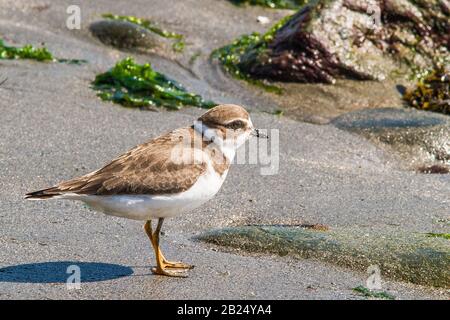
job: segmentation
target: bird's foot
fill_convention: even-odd
[[[187,270],[195,268],[193,267],[195,266],[191,265],[181,262],[173,262],[165,260],[163,261],[164,267],[174,269],[182,269]]]
[[[185,278],[187,277],[186,270],[187,269],[182,269],[179,271],[171,271],[166,269],[167,267],[166,268],[162,268],[158,266],[157,267],[153,267],[151,270],[153,274],[160,275],[168,276],[173,277],[178,277]]]

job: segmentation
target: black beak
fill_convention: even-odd
[[[252,133],[251,131],[251,135],[252,135],[258,138],[263,138],[267,139],[269,138],[268,135],[265,134],[260,132],[258,129],[253,129]]]

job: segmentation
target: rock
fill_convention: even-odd
[[[315,1],[306,5],[281,27],[267,43],[256,50],[249,50],[242,55],[239,67],[245,72],[255,77],[282,81],[334,83],[336,78],[346,78],[362,80],[383,80],[398,74],[405,74],[429,68],[440,59],[448,57],[450,46],[450,25],[449,2],[445,0],[382,0],[378,1],[346,0],[334,0],[332,1]]]
[[[198,236],[200,240],[218,245],[236,248],[251,252],[259,252],[275,254],[282,256],[288,255],[300,258],[313,258],[357,270],[366,271],[369,266],[377,265],[381,272],[381,277],[387,277],[423,285],[450,288],[450,244],[449,240],[418,233],[410,233],[402,232],[396,229],[387,229],[380,233],[376,231],[352,228],[342,229],[334,229],[330,231],[318,231],[292,226],[242,226],[213,230]]]
[[[445,173],[445,167],[450,168],[450,119],[443,115],[410,109],[384,108],[386,109],[376,109],[356,111],[345,114],[334,119],[331,123],[341,129],[359,134],[365,137],[375,143],[393,150],[406,160],[416,169],[422,172],[437,173]],[[434,165],[442,168],[439,170],[427,170],[428,167],[432,168]]]
[[[96,21],[90,25],[90,30],[92,34],[105,44],[121,49],[151,50],[149,51],[161,50],[168,51],[170,44],[168,40],[140,26],[127,21],[109,20]]]

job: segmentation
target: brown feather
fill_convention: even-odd
[[[244,119],[248,120],[249,116],[248,112],[243,108],[237,105],[229,104],[223,104],[211,109],[202,115],[198,120],[207,126],[211,128],[215,128],[219,126],[223,125],[223,123],[218,123],[218,119],[226,119],[231,122],[234,119]]]

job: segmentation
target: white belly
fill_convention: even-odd
[[[105,214],[137,220],[147,220],[157,218],[161,218],[172,217],[197,208],[212,198],[220,189],[227,174],[227,170],[221,177],[213,170],[208,170],[205,174],[201,176],[189,190],[178,194],[154,195],[109,195],[111,196],[68,195],[63,198],[79,200],[84,202],[94,209],[105,213]]]

